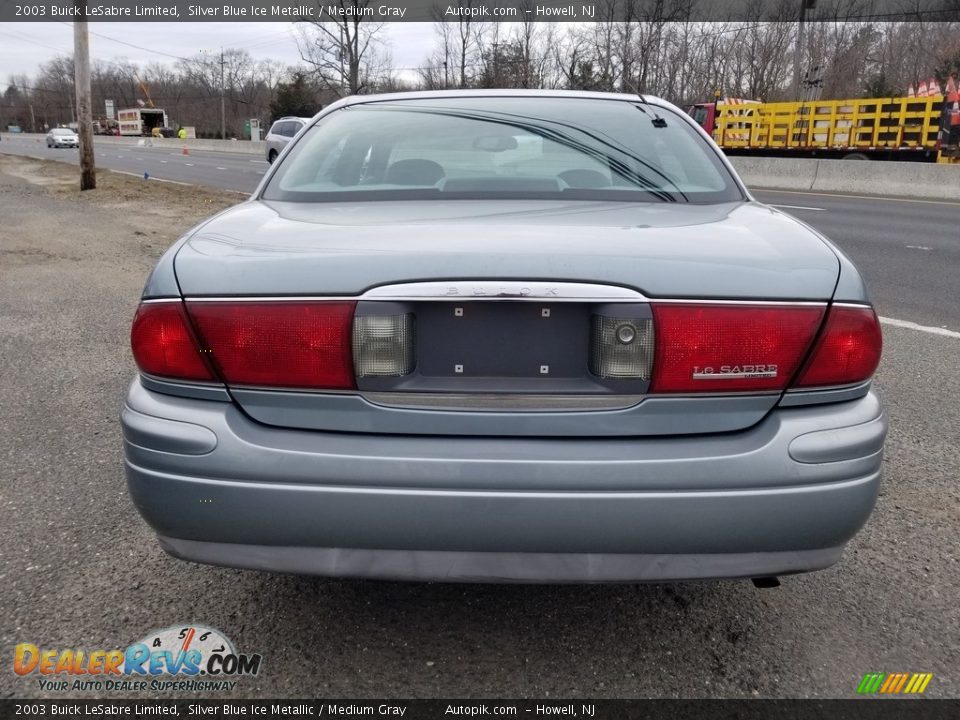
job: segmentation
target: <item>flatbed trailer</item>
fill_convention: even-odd
[[[687,111],[713,138],[727,155],[750,155],[780,157],[810,157],[864,160],[868,159],[952,163],[960,162],[960,124],[956,124],[943,95],[925,97],[901,97],[793,102],[718,101],[690,106]]]

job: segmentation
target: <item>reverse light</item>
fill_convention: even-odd
[[[656,336],[651,392],[662,393],[734,392],[783,390],[796,372],[820,325],[825,310],[820,306],[689,303],[685,304],[656,304],[652,306]]]
[[[865,306],[835,306],[830,309],[825,328],[810,359],[795,386],[804,387],[836,386],[860,383],[870,378],[877,369],[882,351],[882,336],[878,319],[874,310]]]
[[[406,375],[412,372],[414,365],[414,331],[413,314],[408,313],[396,315],[359,315],[354,318],[352,342],[354,370],[357,377],[397,377]]]
[[[653,322],[649,319],[610,317],[595,314],[592,318],[591,339],[590,370],[594,375],[604,378],[629,379],[649,379],[653,360],[654,342]]]
[[[134,318],[131,331],[131,347],[136,364],[142,372],[159,377],[193,381],[214,381],[215,377],[199,352],[181,301],[166,302],[147,302],[140,305]]]
[[[351,328],[355,302],[299,301],[242,302],[222,301],[187,301],[187,309],[197,328],[203,346],[227,383],[237,385],[315,389],[353,389],[354,383],[351,350]]]

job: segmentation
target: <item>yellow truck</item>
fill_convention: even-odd
[[[686,110],[714,139],[728,155],[749,155],[783,157],[806,157],[960,163],[960,114],[955,112],[953,96],[934,95],[926,97],[901,97],[790,102],[765,102],[731,99],[693,105]]]

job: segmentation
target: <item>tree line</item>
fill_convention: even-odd
[[[396,68],[392,62],[386,26],[361,17],[297,23],[294,29],[301,62],[293,66],[254,58],[245,49],[226,49],[221,53],[201,53],[169,63],[138,64],[131,61],[93,61],[92,90],[95,117],[103,117],[105,100],[113,100],[117,109],[153,104],[166,110],[173,126],[194,126],[201,137],[219,135],[221,93],[225,104],[227,137],[244,137],[246,119],[256,118],[265,124],[282,115],[312,115],[329,102],[348,94],[447,88],[554,88],[654,94],[681,105],[713,99],[716,95],[767,100],[893,96],[906,94],[909,84],[935,75],[941,82],[960,68],[960,22],[846,20],[849,14],[806,24],[799,50],[795,3],[781,2],[782,16],[771,19],[771,4],[755,2],[756,20],[747,15],[735,22],[707,22],[690,20],[690,3],[682,0],[637,0],[627,20],[613,0],[600,10],[609,14],[592,23],[481,22],[466,20],[434,23],[434,41],[417,68]],[[12,124],[35,132],[74,120],[73,63],[69,56],[58,56],[42,64],[34,76],[11,76],[0,101],[0,129]],[[370,0],[340,0],[346,4],[364,5]],[[799,86],[793,75],[799,57]],[[841,4],[858,0],[833,0]]]

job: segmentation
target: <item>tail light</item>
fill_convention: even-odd
[[[355,386],[351,353],[351,328],[355,302],[295,301],[247,302],[211,302],[193,301],[187,303],[188,311],[197,328],[202,345],[227,383],[243,385],[321,389],[351,389]]]
[[[656,342],[651,392],[662,393],[735,392],[783,390],[798,369],[821,323],[824,309],[816,306],[769,306],[745,304],[655,304],[653,308]]]
[[[862,382],[870,378],[877,369],[882,351],[882,336],[877,316],[872,308],[859,306],[833,306],[830,311],[825,328],[810,359],[799,378],[796,387],[836,386]]]
[[[201,355],[191,330],[181,301],[147,303],[141,304],[134,318],[131,331],[131,345],[134,358],[140,370],[144,373],[161,377],[197,381],[214,381],[215,377]]]

